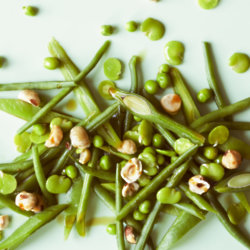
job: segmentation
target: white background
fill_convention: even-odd
[[[250,19],[249,13],[250,5],[249,0],[221,0],[220,4],[216,9],[208,11],[201,9],[198,5],[196,0],[163,0],[157,3],[146,0],[87,0],[35,0],[31,1],[17,0],[8,1],[0,0],[0,55],[5,56],[8,61],[4,68],[0,69],[0,82],[51,80],[63,79],[59,71],[49,71],[43,68],[43,58],[49,56],[47,45],[53,35],[60,42],[77,65],[81,69],[85,66],[106,38],[101,36],[99,31],[101,24],[111,24],[117,26],[117,33],[109,37],[112,41],[112,45],[105,57],[112,56],[121,59],[125,65],[125,69],[122,80],[116,82],[120,88],[128,88],[130,83],[129,72],[127,64],[132,55],[139,55],[142,59],[143,80],[155,78],[160,64],[164,63],[163,48],[166,43],[171,40],[179,40],[184,43],[186,51],[183,65],[179,67],[184,76],[194,93],[207,86],[202,53],[201,41],[211,41],[216,59],[217,68],[223,85],[223,92],[231,103],[250,96],[250,70],[243,74],[237,74],[228,67],[228,58],[235,52],[243,52],[250,55],[250,37],[249,33]],[[56,250],[81,249],[98,249],[107,250],[116,249],[115,237],[106,234],[104,226],[92,227],[85,238],[81,238],[73,231],[68,241],[64,242],[63,237],[63,226],[57,223],[51,223],[40,230],[18,248],[27,250],[40,249]],[[229,235],[214,216],[209,215],[207,220],[203,222],[173,248],[178,250],[223,249],[240,250],[246,249]],[[10,162],[16,154],[13,142],[15,132],[24,122],[0,112],[0,162]],[[124,28],[126,22],[130,20],[141,22],[148,17],[153,17],[162,21],[166,27],[165,36],[160,41],[153,42],[147,39],[141,32],[129,33]],[[113,216],[105,207],[93,200],[88,217]],[[105,78],[103,73],[101,64],[88,76],[88,82],[91,86],[96,85]],[[154,238],[157,242],[173,218],[164,216],[160,218],[160,225],[156,227],[158,232],[154,232]],[[29,4],[39,7],[39,14],[35,17],[24,16],[21,6]],[[238,120],[249,121],[250,111],[237,115]],[[14,216],[11,230],[26,219]],[[13,97],[18,96],[16,92],[9,93],[1,92],[0,98]],[[210,107],[204,106],[203,111],[214,109],[216,105],[210,105]],[[245,139],[250,142],[249,133],[244,133]],[[80,108],[76,111],[79,117],[83,117]],[[98,93],[94,93],[100,103],[101,103]],[[250,224],[249,219],[246,224]],[[9,229],[6,234],[10,233]]]

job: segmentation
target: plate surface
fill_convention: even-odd
[[[155,79],[159,65],[165,62],[163,48],[167,41],[178,40],[183,42],[186,48],[184,63],[179,67],[194,94],[202,88],[207,87],[201,43],[203,41],[211,41],[213,48],[218,72],[223,84],[223,93],[231,103],[250,96],[250,70],[243,74],[237,74],[228,67],[228,58],[235,52],[243,52],[250,55],[250,37],[249,33],[250,19],[249,13],[250,5],[249,0],[222,0],[216,9],[207,11],[200,8],[195,0],[163,0],[157,3],[147,0],[93,0],[89,1],[75,0],[35,0],[31,2],[20,0],[5,1],[0,0],[0,20],[1,26],[0,55],[7,57],[7,65],[0,70],[0,83],[13,82],[63,79],[59,71],[50,71],[43,68],[43,58],[49,56],[47,45],[53,35],[60,42],[80,69],[84,67],[91,59],[95,52],[107,38],[100,35],[100,25],[105,24],[111,24],[117,27],[117,32],[110,37],[112,45],[105,57],[116,57],[122,60],[124,64],[124,73],[122,79],[116,82],[118,86],[125,89],[129,88],[130,78],[127,64],[132,55],[139,55],[142,59],[143,80]],[[86,237],[81,239],[74,230],[68,241],[63,241],[63,226],[58,218],[56,222],[50,223],[33,235],[17,249],[24,250],[41,250],[98,249],[107,250],[116,249],[115,237],[106,234],[104,226],[96,226],[90,228]],[[230,236],[214,216],[209,215],[207,219],[179,242],[174,249],[183,250],[204,250],[213,249],[244,250],[245,248]],[[1,128],[0,133],[0,162],[9,162],[17,155],[14,148],[13,137],[16,131],[24,122],[1,112],[0,113]],[[166,26],[166,34],[161,40],[154,42],[150,41],[139,31],[132,33],[127,32],[124,28],[126,22],[130,20],[141,22],[148,17],[153,17],[162,21]],[[94,198],[91,202],[88,217],[113,216],[108,209]],[[92,90],[100,81],[105,79],[102,68],[102,62],[87,77],[87,82]],[[154,231],[154,238],[157,242],[173,219],[171,216],[160,217],[159,222]],[[39,14],[35,17],[24,16],[21,6],[31,4],[39,8]],[[11,228],[6,231],[6,236],[26,218],[14,215]],[[249,110],[236,116],[238,120],[249,121],[250,114]],[[0,98],[17,97],[17,92],[1,92]],[[203,108],[204,113],[217,107],[212,104]],[[93,92],[99,104],[103,103],[98,93]],[[79,107],[75,113],[80,117],[84,117]],[[250,133],[244,133],[245,139],[250,143]],[[249,228],[250,222],[249,217],[245,224]],[[64,107],[61,103],[59,108]]]

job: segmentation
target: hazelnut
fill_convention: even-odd
[[[125,227],[125,237],[128,243],[132,244],[136,244],[136,240],[133,227],[132,227],[128,225]]]
[[[0,231],[4,230],[9,224],[9,216],[7,215],[1,215],[0,218]]]
[[[225,168],[230,169],[234,169],[238,168],[241,163],[242,159],[241,154],[237,151],[233,150],[229,150],[227,151],[226,151],[222,158],[222,164]]]
[[[182,101],[179,95],[175,94],[167,94],[161,98],[161,104],[164,110],[168,113],[172,115],[174,115],[179,111],[181,107]]]
[[[70,136],[71,144],[76,148],[85,149],[89,147],[90,147],[90,140],[88,135],[86,131],[83,127],[79,126],[76,126],[72,128],[70,132]]]
[[[142,165],[141,161],[136,158],[133,158],[129,160],[121,170],[121,175],[124,180],[128,183],[132,183],[138,180],[142,173]]]
[[[19,99],[23,101],[31,104],[35,106],[39,106],[40,104],[40,99],[38,95],[35,91],[31,90],[24,90],[19,93],[18,98]]]
[[[131,197],[133,194],[139,190],[140,186],[138,183],[134,182],[135,183],[129,183],[131,184],[127,183],[125,184],[122,189],[122,196],[125,197]]]
[[[54,147],[55,147],[59,146],[63,138],[63,133],[62,129],[58,126],[57,125],[53,125],[48,139],[46,140],[45,145],[45,146],[49,148]]]
[[[79,162],[82,164],[86,164],[91,158],[91,151],[88,149],[84,149],[80,154]]]
[[[137,148],[135,143],[134,141],[130,139],[125,139],[127,140],[123,140],[121,145],[117,150],[122,153],[132,155],[130,154],[135,154],[137,152]]]
[[[189,180],[189,187],[190,191],[191,191],[200,195],[208,191],[210,187],[210,184],[206,181],[205,180],[202,175],[196,175],[192,177]]]

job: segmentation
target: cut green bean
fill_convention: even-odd
[[[160,125],[159,124],[155,124],[155,126],[156,128],[165,139],[172,148],[173,148],[175,143],[176,139],[172,134],[172,133],[167,130]]]
[[[127,161],[131,159],[133,156],[125,154],[118,152],[114,149],[113,149],[110,147],[106,146],[102,146],[101,148],[100,146],[100,149],[108,153],[118,157],[122,159],[127,160]]]

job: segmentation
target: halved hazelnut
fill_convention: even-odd
[[[202,175],[196,175],[192,177],[189,180],[189,187],[190,191],[191,191],[200,195],[208,191],[210,187],[210,184],[204,179]]]
[[[91,158],[91,151],[88,149],[84,149],[80,154],[79,162],[82,164],[86,164]]]
[[[181,107],[182,101],[179,95],[175,94],[167,94],[161,98],[161,104],[164,110],[168,113],[172,115],[174,115],[179,111]]]
[[[122,153],[132,155],[130,154],[135,154],[137,152],[137,148],[135,143],[134,141],[130,139],[125,139],[127,140],[123,140],[121,145],[117,150]]]
[[[222,158],[222,164],[225,168],[230,169],[234,169],[238,168],[241,163],[242,159],[241,155],[238,151],[234,150],[229,150],[227,151],[226,151]]]
[[[4,230],[9,224],[9,216],[7,215],[1,215],[0,218],[0,231]]]
[[[142,173],[142,165],[141,161],[136,158],[133,158],[129,160],[122,169],[121,171],[121,175],[124,180],[128,183],[132,183],[138,180]]]
[[[50,133],[49,138],[46,140],[45,145],[45,146],[49,148],[54,147],[55,147],[59,146],[63,138],[63,133],[62,129],[58,126],[57,125],[53,125],[53,126]]]
[[[76,126],[72,128],[70,132],[70,136],[71,144],[76,148],[85,149],[89,147],[90,147],[90,140],[88,135],[86,131],[83,127],[79,126]]]
[[[131,184],[127,183],[125,184],[122,189],[122,196],[125,197],[131,197],[133,194],[139,190],[140,186],[138,183],[134,182],[135,183],[129,183]]]
[[[134,232],[134,228],[128,225],[125,227],[125,237],[128,242],[128,243],[132,244],[136,244],[136,240]]]
[[[38,95],[39,94],[32,90],[24,90],[19,93],[18,98],[19,99],[26,102],[31,104],[35,106],[39,106],[40,104],[40,99]]]

